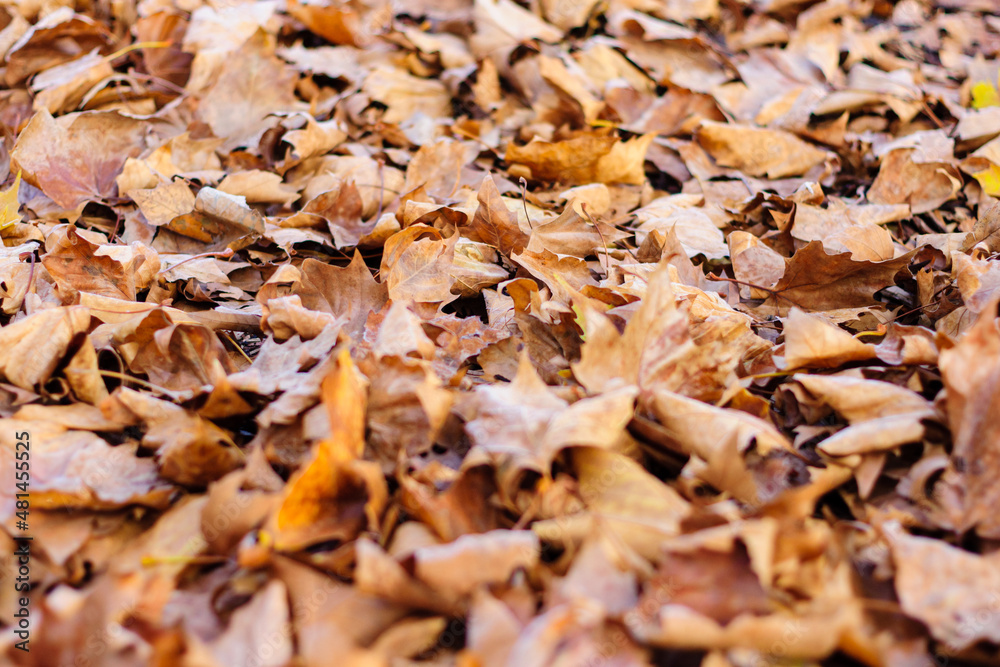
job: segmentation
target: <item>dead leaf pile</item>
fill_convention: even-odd
[[[4,664],[214,667],[640,665],[861,665],[1000,664],[1000,92],[1000,23],[989,0],[668,0],[510,0],[64,1],[0,2],[0,207],[0,618]],[[30,513],[15,487],[21,433],[30,434]],[[31,601],[31,652],[18,650],[11,632],[21,595]],[[16,591],[18,539],[31,536],[30,594]]]

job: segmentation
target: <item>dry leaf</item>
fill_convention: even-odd
[[[829,154],[784,131],[732,125],[705,120],[698,129],[697,140],[720,166],[736,168],[752,176],[776,179],[804,174],[830,158]]]
[[[643,164],[646,152],[653,138],[651,134],[619,143],[614,137],[604,134],[589,133],[567,140],[553,143],[536,140],[524,146],[509,145],[505,157],[506,161],[515,165],[523,166],[524,174],[532,179],[565,183],[588,183],[592,182],[611,183],[640,184],[644,181]]]
[[[147,126],[144,122],[112,112],[86,112],[54,118],[44,109],[37,113],[19,137],[11,154],[11,160],[23,174],[24,180],[39,188],[57,204],[66,209],[73,209],[87,201],[103,201],[116,195],[115,181],[127,159],[137,157],[143,149]]]

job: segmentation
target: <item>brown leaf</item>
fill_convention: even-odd
[[[384,359],[370,368],[363,367],[371,383],[367,418],[368,428],[368,446],[372,457],[382,464],[384,470],[390,471],[395,468],[401,450],[408,456],[417,456],[428,451],[436,441],[452,406],[453,398],[429,368],[397,357]]]
[[[384,104],[387,108],[382,121],[389,123],[399,123],[409,120],[414,113],[419,111],[433,118],[449,116],[451,111],[451,96],[447,89],[440,81],[415,77],[398,68],[392,67],[376,67],[366,78],[363,85],[363,91],[373,99]]]
[[[288,9],[290,14],[306,25],[308,29],[332,43],[359,46],[367,46],[380,30],[388,27],[382,24],[390,17],[386,6],[366,11],[361,11],[348,5],[341,7],[323,6],[292,0]]]
[[[583,315],[581,323],[587,339],[582,347],[580,360],[572,365],[573,373],[582,385],[592,392],[607,391],[618,386],[633,385],[646,389],[664,369],[686,351],[683,346],[689,344],[688,321],[686,314],[676,308],[675,297],[665,268],[659,268],[649,277],[647,292],[638,310],[626,326],[624,333],[620,335],[613,321],[591,304],[577,305]]]
[[[337,369],[323,382],[324,402],[328,410],[331,435],[313,448],[311,458],[289,481],[279,508],[272,516],[269,523],[279,547],[284,550],[297,550],[314,543],[333,539],[352,540],[364,527],[376,525],[387,499],[387,492],[381,471],[375,463],[359,460],[364,448],[366,391],[346,349],[342,349],[338,357]]]
[[[890,546],[897,570],[895,586],[903,610],[909,615],[925,623],[934,637],[954,650],[962,650],[979,641],[1000,642],[1000,569],[997,556],[982,556],[957,548],[939,540],[907,534],[895,520],[886,524],[882,530]]]
[[[123,445],[112,447],[105,440],[90,432],[72,430],[46,434],[36,427],[38,422],[13,423],[8,436],[4,436],[3,446],[0,450],[0,466],[14,479],[15,457],[14,433],[22,430],[33,434],[32,477],[31,482],[32,498],[37,508],[70,508],[113,509],[135,504],[156,508],[166,508],[173,493],[173,487],[161,480],[151,459],[136,457],[135,446]],[[9,517],[13,514],[15,491],[5,491],[10,509]]]
[[[950,164],[934,162],[917,162],[913,158],[914,149],[891,150],[883,159],[879,172],[867,196],[869,201],[878,204],[908,204],[914,214],[923,213],[934,209],[955,196],[962,184],[961,176],[956,167]]]
[[[116,195],[115,181],[127,158],[137,157],[143,149],[147,126],[145,122],[121,115],[117,112],[87,112],[65,115],[56,120],[44,109],[37,113],[19,136],[11,155],[12,164],[22,171],[24,179],[41,190],[60,206],[66,209],[73,209],[87,201],[103,201]]]
[[[687,502],[671,488],[661,484],[637,463],[623,454],[593,447],[581,447],[570,450],[569,456],[579,484],[579,494],[586,508],[608,526],[619,539],[643,556],[656,558],[664,539],[678,534],[681,523],[691,510]],[[549,539],[549,523],[534,529],[545,539]],[[570,536],[561,531],[563,539]],[[588,518],[586,514],[579,518]]]
[[[454,279],[451,269],[454,260],[455,246],[459,238],[457,234],[448,239],[416,238],[397,234],[386,245],[382,268],[390,299],[397,302],[448,303],[457,297],[451,292]]]
[[[113,40],[110,31],[101,23],[81,14],[73,13],[69,7],[65,7],[60,11],[53,11],[29,28],[11,47],[6,57],[7,62],[6,81],[11,87],[42,70],[76,58],[80,53],[87,53],[106,46]]]
[[[850,334],[818,317],[809,315],[798,308],[793,307],[784,322],[785,344],[785,362],[788,369],[805,368],[835,368],[850,362],[867,360],[875,358],[877,353],[874,345],[864,343]]]
[[[72,226],[64,226],[56,229],[47,239],[47,251],[41,261],[55,281],[64,301],[74,301],[78,291],[129,301],[135,301],[137,289],[144,289],[159,269],[159,260],[155,252],[138,242],[132,247],[97,245],[80,236]],[[113,256],[103,252],[111,249],[125,250]]]
[[[758,307],[758,311],[784,315],[794,306],[807,311],[818,311],[874,305],[879,302],[873,298],[876,291],[895,284],[896,275],[904,272],[908,274],[908,265],[913,253],[908,253],[890,260],[877,262],[853,260],[850,253],[826,254],[821,242],[812,242],[795,253],[790,259],[786,259],[784,273],[778,282],[770,286],[764,285],[770,296]]]
[[[471,238],[489,244],[506,257],[523,250],[527,242],[527,236],[520,228],[516,214],[507,209],[491,176],[487,175],[479,189],[478,198],[479,205],[473,218],[469,228],[473,235]]]
[[[577,137],[558,142],[534,141],[524,146],[508,145],[504,159],[513,165],[519,166],[530,179],[566,183],[588,183],[593,182],[610,183],[641,184],[644,180],[643,164],[646,152],[653,139],[653,135],[645,135],[622,143],[607,134],[587,133]]]
[[[775,179],[804,174],[830,158],[830,154],[814,147],[810,144],[787,132],[708,121],[704,121],[699,128],[696,136],[699,143],[721,166],[736,168],[751,176]]]
[[[280,581],[272,580],[253,596],[247,604],[234,611],[226,631],[212,643],[210,650],[216,661],[221,664],[236,664],[246,661],[250,655],[260,667],[281,667],[288,664],[293,654],[294,647],[286,589]]]
[[[244,459],[227,433],[210,422],[186,412],[154,425],[147,432],[143,440],[143,445],[156,450],[161,476],[178,484],[201,487],[219,479],[240,465]]]
[[[300,106],[293,93],[297,75],[274,55],[274,39],[263,31],[258,31],[230,57],[241,66],[226,68],[202,97],[198,106],[200,118],[209,125],[217,137],[225,140],[224,146],[229,149],[239,146],[254,146],[266,130],[279,121],[269,114],[279,111],[291,111]]]
[[[149,74],[181,87],[187,82],[194,54],[184,52],[181,48],[188,24],[183,15],[167,11],[161,11],[138,19],[135,24],[136,40],[140,43],[167,41],[171,45],[164,47],[150,48],[141,50],[144,67]]]
[[[149,189],[137,189],[131,190],[126,194],[134,200],[148,223],[155,226],[167,225],[177,217],[191,213],[194,208],[196,199],[190,188],[184,181],[178,180]]]
[[[6,380],[15,386],[30,390],[47,381],[63,359],[75,339],[86,332],[90,325],[90,311],[83,307],[69,307],[44,310],[0,329],[0,348],[4,351],[0,359],[0,372]]]
[[[174,218],[166,224],[167,229],[206,244],[206,251],[216,251],[228,248],[235,251],[244,248],[262,235],[264,231],[263,216],[257,211],[249,207],[244,197],[234,196],[212,188],[204,187],[198,193],[195,199],[193,211]]]
[[[159,309],[147,315],[136,316],[134,328],[124,327],[117,332],[115,342],[131,370],[147,374],[153,383],[171,390],[194,392],[211,387],[217,377],[234,369],[216,333],[204,325],[188,323],[174,324],[169,316]]]
[[[1000,331],[994,305],[981,315],[976,323],[954,348],[941,352],[940,367],[947,392],[946,409],[954,440],[951,466],[960,480],[958,491],[962,510],[959,531],[974,529],[984,537],[1000,536],[1000,523],[994,510],[1000,499],[1000,491],[994,481],[1000,468],[1000,455],[994,445],[1000,438],[1000,425],[994,417],[1000,400],[1000,393],[994,390],[1000,380],[1000,367],[996,363],[1000,356]]]
[[[112,75],[114,71],[107,59],[99,55],[96,49],[87,55],[59,66],[50,68],[34,77],[32,81],[31,87],[36,96],[34,105],[35,109],[44,108],[53,114],[77,109],[85,96],[94,86]]]

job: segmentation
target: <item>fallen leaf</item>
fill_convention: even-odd
[[[523,165],[527,175],[532,179],[565,183],[586,183],[590,182],[640,184],[644,181],[643,163],[645,155],[653,137],[649,135],[621,142],[606,134],[592,133],[558,142],[534,141],[524,146],[508,145],[504,160],[515,165]]]
[[[387,500],[387,491],[381,471],[377,465],[360,459],[364,446],[364,419],[366,400],[364,387],[345,348],[338,355],[338,367],[323,383],[324,402],[329,412],[330,437],[318,443],[313,449],[311,458],[289,482],[280,506],[270,520],[279,549],[296,550],[313,543],[336,539],[345,540],[354,538],[364,527],[376,524]]]
[[[889,544],[897,572],[895,584],[897,594],[904,612],[926,624],[935,638],[946,643],[952,650],[962,650],[981,640],[996,642],[1000,639],[1000,612],[996,606],[1000,596],[1000,581],[997,576],[996,557],[983,556],[968,552],[938,540],[906,534],[897,521],[886,523],[882,530]]]
[[[470,231],[475,235],[472,240],[479,240],[492,246],[503,255],[508,257],[513,253],[520,253],[528,242],[526,236],[519,226],[517,215],[508,210],[501,197],[491,176],[487,175],[483,180],[478,196],[479,205],[470,225]]]
[[[733,125],[705,120],[698,129],[697,140],[720,166],[736,168],[752,176],[775,179],[804,174],[830,158],[829,154],[784,131]]]
[[[11,160],[23,174],[24,180],[39,188],[59,205],[67,209],[73,209],[87,201],[103,201],[116,195],[115,179],[121,171],[127,158],[137,157],[145,147],[144,140],[148,128],[146,123],[114,112],[87,112],[65,115],[55,120],[48,111],[43,109],[36,114],[18,138],[11,155]]]
[[[961,531],[973,529],[986,538],[1000,533],[1000,527],[992,508],[998,500],[996,486],[992,480],[1000,462],[992,445],[999,436],[995,422],[989,415],[993,414],[997,394],[991,388],[1000,380],[992,360],[1000,354],[1000,330],[991,310],[983,313],[957,346],[940,354],[940,362],[942,377],[947,389],[946,409],[954,440],[951,466],[960,478]]]

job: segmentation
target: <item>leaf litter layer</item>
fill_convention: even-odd
[[[65,2],[41,0],[0,7],[2,149],[0,153],[0,417],[2,620],[9,625],[17,606],[15,536],[32,538],[30,654],[3,638],[4,660],[22,664],[234,666],[526,665],[996,664],[1000,659],[1000,317],[1000,59],[1000,24],[990,0],[528,1]],[[30,514],[19,517],[15,481],[17,433],[30,433]]]

